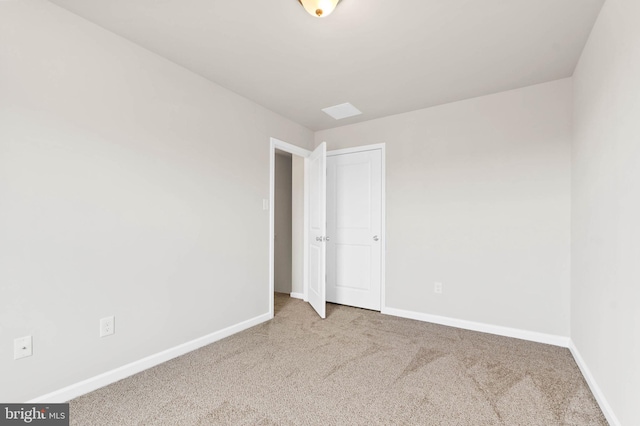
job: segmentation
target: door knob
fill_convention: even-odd
[[[329,237],[325,237],[324,240],[328,242],[330,241],[330,238]]]
[[[374,237],[373,235],[373,240],[376,241],[380,240],[379,239],[379,238],[376,234]]]

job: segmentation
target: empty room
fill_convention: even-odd
[[[275,424],[282,425],[640,425],[640,0],[623,0],[0,0],[0,424],[157,425]]]

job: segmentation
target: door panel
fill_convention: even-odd
[[[335,171],[336,211],[336,225],[338,229],[361,229],[368,230],[371,226],[371,165],[367,158],[363,158],[362,162],[352,161],[346,162],[344,158],[336,159],[337,162]]]
[[[331,302],[380,311],[381,299],[382,210],[382,155],[380,149],[329,156],[327,160],[327,230],[330,240],[327,245],[327,300]]]
[[[308,158],[309,174],[309,202],[308,249],[309,259],[308,296],[309,302],[322,319],[326,316],[326,219],[326,142],[318,146]]]
[[[336,244],[336,274],[335,283],[336,287],[346,289],[352,289],[369,291],[371,288],[371,270],[372,258],[371,247],[367,245],[345,244]]]

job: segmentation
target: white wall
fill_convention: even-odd
[[[333,149],[386,142],[387,233],[386,250],[386,307],[562,336],[569,336],[569,315],[571,80],[565,79],[553,82],[319,132],[315,136],[316,145],[324,140]],[[433,290],[435,281],[444,283],[443,295],[436,295]]]
[[[262,210],[262,199],[269,197],[269,136],[311,147],[312,132],[42,0],[0,1],[0,378],[0,402],[24,401],[226,327],[268,312],[268,212]],[[31,334],[34,339],[34,356],[13,362],[12,339]],[[98,320],[108,314],[116,316],[116,335],[102,339],[98,338]]]
[[[292,160],[291,156],[276,151],[275,159],[274,202],[274,291],[281,293],[291,293],[292,289]]]
[[[640,425],[640,271],[640,27],[640,3],[636,0],[608,0],[604,5],[574,74],[574,125],[572,193],[572,268],[571,333],[575,345],[619,421],[623,425]]]

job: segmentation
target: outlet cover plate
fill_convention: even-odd
[[[105,337],[111,335],[113,335],[115,331],[115,327],[114,316],[109,316],[111,317],[106,317],[101,319],[100,322],[100,337]]]
[[[15,360],[27,357],[32,356],[32,335],[14,339],[14,358]]]

